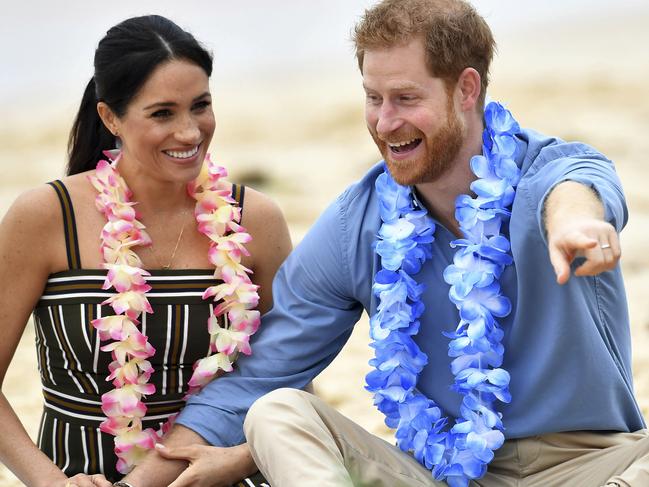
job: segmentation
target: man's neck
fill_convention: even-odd
[[[457,236],[461,236],[459,225],[455,217],[455,201],[460,194],[470,194],[470,185],[476,178],[470,167],[470,159],[475,155],[482,154],[482,126],[478,126],[469,134],[451,167],[441,177],[434,181],[415,185],[419,198],[431,215],[449,230]]]

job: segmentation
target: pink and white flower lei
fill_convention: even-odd
[[[101,304],[112,306],[115,314],[92,321],[102,341],[114,340],[100,347],[102,351],[111,352],[112,358],[107,379],[116,387],[102,396],[102,409],[107,418],[100,426],[101,431],[115,436],[115,452],[118,458],[117,470],[124,475],[136,465],[169,427],[170,421],[158,432],[141,426],[147,409],[141,397],[155,393],[155,386],[148,382],[154,370],[148,359],[156,352],[138,326],[141,313],[154,313],[145,294],[151,289],[146,280],[150,274],[142,268],[142,263],[134,248],[151,245],[151,239],[138,219],[131,192],[117,170],[118,155],[113,161],[99,161],[94,175],[88,177],[97,192],[96,205],[107,221],[101,233],[101,250],[107,274],[103,289],[115,288],[116,294]],[[199,231],[210,239],[208,258],[215,267],[214,277],[222,283],[206,288],[202,299],[212,298],[218,303],[207,323],[210,340],[210,355],[195,362],[186,399],[213,379],[219,370],[229,372],[238,353],[251,354],[249,339],[258,329],[260,322],[259,311],[255,310],[259,299],[257,288],[247,275],[252,272],[241,264],[242,255],[249,255],[244,245],[252,239],[240,224],[241,211],[227,189],[220,182],[227,174],[225,169],[213,163],[207,156],[198,179],[188,184],[188,194],[196,200],[195,213]],[[227,315],[229,326],[221,328],[218,317]]]

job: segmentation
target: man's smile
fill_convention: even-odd
[[[401,154],[406,153],[414,149],[421,143],[422,139],[420,138],[415,138],[410,140],[392,143],[386,143],[390,149],[390,151],[396,154]]]

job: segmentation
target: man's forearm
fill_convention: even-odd
[[[188,465],[187,461],[177,461],[165,459],[152,450],[141,463],[130,473],[123,479],[135,487],[166,487],[177,478]],[[181,425],[174,425],[168,435],[164,438],[163,442],[166,446],[173,447],[197,444],[206,445],[206,441],[199,435],[193,431]]]
[[[566,181],[557,185],[549,194],[544,203],[543,213],[544,217],[544,227],[547,235],[551,235],[556,227],[567,222],[582,218],[592,218],[602,220],[604,219],[604,207],[597,194],[593,189],[581,183],[570,181]]]

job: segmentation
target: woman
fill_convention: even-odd
[[[0,320],[5,338],[0,346],[0,379],[5,373],[30,314],[34,312],[38,360],[45,402],[37,446],[32,443],[4,395],[0,395],[0,423],[5,428],[0,439],[0,458],[27,486],[110,485],[140,461],[166,427],[167,419],[182,408],[184,395],[195,391],[219,373],[229,370],[237,353],[249,353],[248,340],[258,325],[258,310],[263,313],[272,305],[271,280],[290,249],[290,239],[281,211],[263,194],[225,182],[222,169],[205,160],[215,126],[209,87],[212,56],[188,33],[161,16],[131,18],[110,29],[95,52],[95,72],[86,89],[70,136],[68,177],[22,194],[5,216],[0,233],[0,281],[6,286],[0,296]],[[216,483],[228,485],[257,471],[245,446],[233,450],[234,469]],[[253,285],[247,275],[254,270]]]

